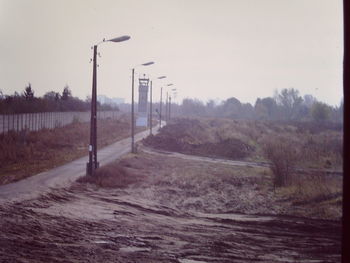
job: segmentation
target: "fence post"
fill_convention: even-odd
[[[7,133],[9,133],[10,121],[10,117],[8,116],[10,116],[8,113],[7,118]]]
[[[36,111],[35,116],[35,131],[38,131],[38,114]]]

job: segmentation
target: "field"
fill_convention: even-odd
[[[0,134],[0,184],[4,184],[16,181],[26,177],[31,176],[63,164],[88,154],[88,150],[90,129],[89,123],[73,122],[75,123],[60,128],[56,128],[51,130],[47,129],[39,131],[30,131],[18,133]],[[98,120],[98,139],[97,143],[99,149],[116,141],[130,136],[130,122],[128,116],[122,115],[116,120]]]
[[[342,145],[341,128],[330,126],[301,126],[297,124],[253,122],[212,119],[177,119],[162,128],[158,134],[145,139],[138,146],[137,154],[128,154],[116,161],[99,168],[94,176],[81,177],[71,187],[56,189],[37,198],[20,202],[0,203],[0,239],[1,249],[0,260],[5,262],[16,259],[20,262],[161,262],[188,263],[215,262],[339,262],[341,250],[342,182],[341,168],[342,158],[338,148]],[[282,175],[288,178],[282,186],[277,179]],[[281,155],[286,158],[273,158]]]
[[[295,205],[290,208],[297,214],[309,216],[341,219],[342,189],[342,128],[332,124],[258,122],[254,121],[237,121],[225,119],[177,119],[162,129],[159,134],[144,140],[145,145],[158,149],[202,156],[232,160],[239,160],[252,163],[256,165],[271,166],[265,172],[268,178],[265,182],[272,186],[274,194],[282,199],[288,200]]]
[[[224,163],[214,163],[203,160],[189,160],[162,153],[145,153],[141,147],[138,154],[129,154],[119,161],[101,168],[95,177],[83,177],[69,189],[58,189],[37,199],[8,205],[0,205],[1,226],[0,241],[2,252],[0,261],[10,261],[15,257],[21,262],[25,260],[40,262],[154,262],[195,263],[204,262],[249,262],[253,260],[260,262],[340,262],[340,246],[341,226],[339,221],[314,219],[303,217],[295,217],[290,202],[279,198],[274,193],[269,178],[268,168],[237,167]]]

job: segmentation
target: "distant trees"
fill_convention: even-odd
[[[329,120],[331,113],[332,110],[331,107],[324,103],[320,102],[316,102],[312,105],[311,110],[311,115],[314,121],[319,122],[325,121]]]
[[[293,88],[288,88],[290,89],[282,89],[281,92],[276,92],[275,96],[275,100],[281,111],[281,114],[284,114],[283,119],[291,120],[295,120],[300,118],[301,109],[303,100],[301,96],[299,95],[299,91]]]
[[[181,111],[182,115],[187,116],[206,116],[207,114],[206,108],[204,104],[204,103],[197,99],[191,99],[187,98],[183,100],[181,107]]]
[[[26,85],[24,92],[23,91],[23,96],[24,96],[26,100],[33,100],[34,98],[34,92],[31,87],[31,86],[30,82],[27,87]]]
[[[66,100],[65,101],[69,99],[72,95],[71,91],[68,85],[66,85],[63,90],[62,95],[62,100]]]
[[[257,99],[255,104],[254,111],[256,119],[267,120],[272,120],[277,119],[279,114],[278,109],[277,103],[276,102],[273,98],[269,97],[268,97],[261,99],[259,98]]]
[[[212,100],[209,100],[206,104],[199,100],[187,98],[183,100],[182,104],[178,105],[179,111],[182,115],[189,116],[225,117],[235,119],[269,120],[307,121],[313,121],[322,122],[324,121],[343,122],[343,103],[341,103],[339,107],[333,107],[321,102],[318,102],[316,98],[311,95],[307,94],[302,97],[297,89],[291,88],[278,91],[276,91],[273,97],[258,98],[255,103],[254,106],[249,103],[242,103],[237,98],[232,97],[217,104]]]
[[[91,102],[89,99],[84,101],[76,97],[72,97],[72,92],[67,84],[63,89],[62,94],[54,91],[50,91],[45,93],[43,97],[34,97],[35,92],[30,83],[24,88],[24,90],[21,95],[17,91],[12,95],[6,95],[0,94],[0,114],[25,113],[39,112],[58,111],[86,111],[90,110]],[[116,110],[119,109],[115,106],[107,105],[98,103],[98,110]]]

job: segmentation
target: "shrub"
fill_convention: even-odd
[[[138,175],[128,173],[126,169],[117,161],[101,167],[96,170],[94,175],[81,177],[76,182],[94,184],[101,187],[106,188],[124,188],[131,184],[138,182],[142,178]]]
[[[265,156],[271,163],[271,169],[273,173],[274,177],[273,182],[275,187],[278,186],[286,186],[291,183],[292,175],[295,170],[295,166],[297,162],[298,158],[298,147],[296,142],[285,136],[277,136],[273,138],[271,137],[263,139],[263,151]]]

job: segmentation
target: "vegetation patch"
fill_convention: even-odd
[[[233,133],[229,136],[223,131],[221,126],[216,126],[213,120],[178,118],[161,129],[159,133],[155,136],[150,136],[143,140],[145,145],[147,145],[165,150],[196,155],[214,157],[220,157],[230,159],[242,159],[250,155],[254,151],[254,147]]]
[[[4,184],[16,181],[21,179],[44,171],[86,155],[89,142],[89,123],[80,123],[76,122],[67,126],[51,130],[47,129],[39,131],[24,131],[19,133],[11,132],[7,134],[0,134],[0,184]],[[130,125],[128,116],[122,116],[117,120],[98,120],[98,139],[97,144],[99,148],[103,147],[121,139],[128,137],[130,134]]]
[[[109,188],[124,188],[131,184],[135,183],[141,179],[141,175],[133,175],[129,174],[127,170],[118,162],[114,162],[112,163],[98,168],[92,176],[85,176],[78,179],[77,182],[82,183],[87,183],[94,184],[100,187]]]

